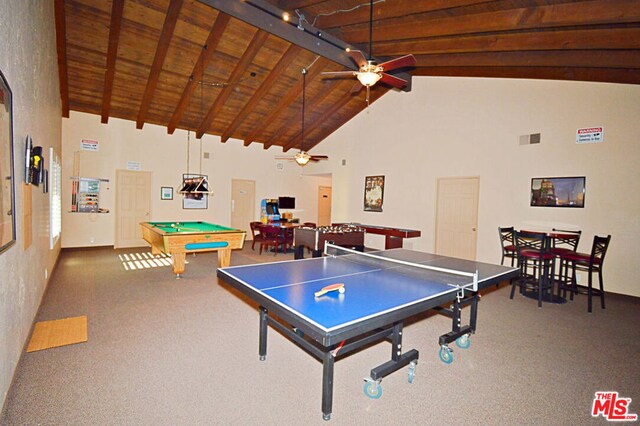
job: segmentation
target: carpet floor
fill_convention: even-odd
[[[420,357],[413,383],[408,383],[405,369],[383,379],[381,399],[369,399],[362,390],[370,369],[390,359],[390,344],[384,341],[336,361],[332,421],[321,420],[321,363],[270,328],[267,361],[258,361],[258,307],[215,277],[216,253],[189,256],[184,277],[176,281],[169,266],[152,265],[145,257],[150,249],[63,249],[35,322],[88,315],[88,342],[23,354],[0,417],[0,425],[308,425],[448,424],[579,425],[607,423],[603,417],[591,417],[595,391],[617,391],[621,397],[632,398],[628,411],[640,414],[640,300],[630,297],[608,294],[606,311],[594,302],[594,313],[587,314],[586,296],[578,295],[572,303],[537,306],[537,302],[519,295],[510,301],[506,284],[483,294],[478,313],[478,328],[467,350],[454,348],[454,363],[447,365],[438,360],[438,336],[451,329],[450,318],[431,314],[410,321],[403,331],[404,350],[419,349]],[[231,256],[233,265],[292,259],[292,255],[257,254],[248,245]]]

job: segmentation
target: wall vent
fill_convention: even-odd
[[[519,137],[519,144],[522,145],[539,144],[541,140],[541,135],[540,133],[537,133],[533,134],[523,135]]]

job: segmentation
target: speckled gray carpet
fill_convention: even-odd
[[[126,270],[118,255],[147,252],[147,249],[121,250],[101,249],[63,250],[36,321],[84,315],[89,318],[89,339],[86,343],[23,354],[0,419],[1,425],[285,425],[494,424],[569,425],[606,423],[604,419],[590,416],[595,391],[617,391],[623,397],[632,398],[629,412],[640,413],[640,300],[610,294],[603,312],[595,302],[593,314],[587,314],[585,295],[568,304],[538,307],[535,301],[519,296],[510,301],[508,286],[486,293],[480,302],[477,333],[472,337],[470,349],[455,349],[455,361],[448,366],[438,359],[437,337],[450,329],[450,319],[436,314],[412,322],[404,331],[404,349],[417,348],[421,355],[412,385],[403,369],[382,380],[383,394],[379,400],[367,398],[362,389],[369,370],[390,358],[390,344],[385,341],[336,362],[332,421],[321,420],[321,364],[275,331],[270,329],[267,361],[258,361],[258,309],[215,277],[216,253],[189,256],[184,279],[175,280],[169,266]],[[232,265],[288,259],[293,255],[256,254],[247,243],[243,252],[233,252]]]

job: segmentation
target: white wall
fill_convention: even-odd
[[[24,170],[23,160],[26,134],[32,135],[34,144],[44,147],[46,169],[49,161],[49,147],[54,147],[59,156],[61,149],[61,114],[52,1],[32,0],[0,1],[0,66],[13,92],[14,169],[16,196],[16,209],[17,243],[0,255],[0,400],[4,403],[14,373],[46,286],[45,271],[50,275],[60,250],[59,242],[54,250],[49,250],[49,203],[47,194],[43,194],[42,188],[33,188],[32,199],[32,210],[33,238],[32,245],[26,249],[23,244],[24,231],[22,222],[23,208],[22,190]]]
[[[264,151],[262,144],[253,144],[245,148],[241,141],[231,139],[225,144],[220,143],[219,137],[207,135],[203,138],[202,151],[210,153],[210,159],[203,159],[200,167],[200,141],[190,134],[189,173],[202,173],[207,175],[214,195],[209,197],[208,210],[182,209],[182,196],[177,194],[183,173],[187,173],[187,132],[177,129],[173,135],[167,134],[167,128],[148,124],[141,130],[135,129],[135,122],[110,117],[108,124],[101,124],[99,115],[72,112],[69,119],[62,120],[63,149],[62,156],[63,178],[62,182],[63,218],[62,247],[113,245],[115,230],[115,177],[117,169],[126,169],[128,161],[141,162],[142,170],[152,172],[152,209],[150,221],[201,220],[229,226],[231,219],[231,179],[256,180],[256,202],[255,219],[260,219],[260,201],[264,198],[276,198],[281,195],[296,197],[296,209],[293,214],[302,221],[317,222],[317,192],[320,185],[331,185],[330,178],[311,175],[315,165],[307,166],[303,169],[294,162],[285,162],[283,171],[277,170],[275,156],[283,154],[281,149],[274,147]],[[100,207],[109,209],[109,214],[70,213],[72,180],[74,152],[79,152],[80,176],[108,179],[108,183],[102,185]],[[82,139],[98,140],[99,149],[96,153],[80,149]],[[160,200],[160,190],[162,186],[174,187],[174,200]],[[285,155],[295,154],[292,150]]]
[[[319,167],[333,175],[334,219],[418,229],[422,230],[422,238],[406,240],[405,247],[428,251],[434,250],[436,186],[438,177],[480,176],[480,193],[477,260],[492,262],[501,261],[497,227],[506,226],[546,228],[572,226],[584,231],[579,250],[589,253],[594,235],[613,235],[604,268],[605,286],[608,291],[640,296],[637,278],[640,274],[640,192],[636,189],[640,176],[640,86],[575,82],[467,78],[438,78],[414,77],[412,93],[388,93],[320,144],[316,150],[329,155],[333,161]],[[530,178],[546,176],[587,176],[586,207],[577,209],[529,207]],[[386,175],[383,213],[364,212],[362,207],[365,175]],[[575,144],[576,128],[604,125],[605,143],[582,145]],[[519,146],[519,135],[542,133],[541,145]],[[369,236],[366,244],[383,247],[383,237]],[[347,160],[347,166],[338,165],[342,158]]]

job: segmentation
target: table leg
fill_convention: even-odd
[[[259,311],[260,318],[259,335],[259,358],[262,362],[266,359],[267,349],[267,336],[268,314],[266,308],[260,306]]]
[[[180,275],[184,273],[185,267],[186,252],[174,252],[172,254],[171,252],[173,264],[173,271],[176,275]]]
[[[328,421],[331,417],[332,409],[333,385],[334,365],[334,355],[329,351],[324,353],[323,358],[323,366],[322,407],[323,419]]]
[[[222,268],[230,266],[231,260],[231,249],[219,249],[218,251],[217,249],[218,257],[218,268]]]

